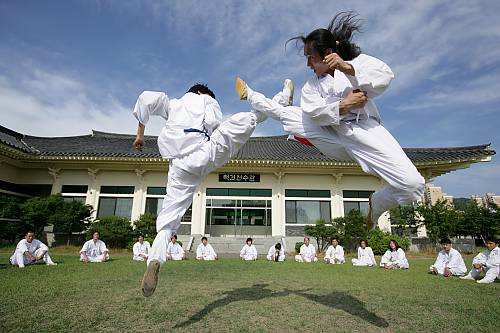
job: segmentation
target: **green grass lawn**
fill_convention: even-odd
[[[75,254],[69,254],[67,250],[53,250],[52,256],[59,266],[36,265],[21,270],[7,264],[10,253],[4,248],[0,253],[0,295],[3,301],[0,307],[0,332],[127,332],[142,331],[163,332],[175,330],[190,332],[287,332],[291,331],[332,332],[457,332],[473,331],[492,332],[498,328],[500,283],[481,285],[470,281],[432,276],[426,273],[432,260],[410,259],[411,268],[406,271],[387,271],[377,268],[352,267],[352,265],[298,264],[290,260],[284,263],[254,262],[243,262],[236,259],[224,259],[214,262],[197,262],[193,260],[170,262],[162,268],[156,293],[147,299],[142,296],[139,287],[146,264],[133,262],[129,255],[117,254],[110,262],[101,264],[80,264]],[[470,256],[465,261],[470,265]]]

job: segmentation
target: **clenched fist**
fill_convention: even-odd
[[[352,76],[356,73],[354,73],[354,68],[348,63],[343,60],[339,55],[335,53],[331,53],[331,54],[326,55],[323,61],[324,62],[328,65],[331,70],[338,70],[344,73]]]
[[[143,150],[144,146],[144,136],[141,136],[137,135],[135,140],[134,141],[133,146],[136,150],[141,151]]]
[[[363,91],[358,90],[354,90],[354,91],[348,94],[347,97],[342,100],[339,105],[340,113],[340,114],[344,114],[349,112],[351,109],[355,109],[364,107],[368,100],[367,93]]]

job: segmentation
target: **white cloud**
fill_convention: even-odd
[[[32,65],[18,69],[19,76],[17,82],[4,76],[0,76],[0,106],[2,110],[2,125],[25,134],[41,136],[66,136],[88,134],[94,129],[104,131],[122,133],[135,133],[137,124],[131,113],[131,107],[125,106],[112,96],[106,95],[104,99],[94,100],[92,96],[98,96],[91,87],[64,73],[51,72]],[[158,133],[161,124],[153,124],[148,129],[148,133]]]

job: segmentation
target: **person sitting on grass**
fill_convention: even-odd
[[[362,240],[359,242],[360,246],[358,248],[358,256],[357,258],[353,258],[352,261],[353,266],[376,266],[377,264],[372,249],[368,245],[368,241],[366,240]]]
[[[295,261],[298,262],[317,262],[316,251],[314,245],[310,244],[310,238],[308,237],[304,237],[304,243],[300,248],[300,252],[299,254],[295,256]]]
[[[208,245],[208,241],[207,237],[202,237],[202,242],[197,248],[196,255],[196,259],[199,260],[211,261],[212,260],[217,260],[217,255],[213,248],[209,243]]]
[[[16,265],[20,268],[24,268],[26,264],[27,265],[37,264],[43,262],[47,265],[58,265],[53,262],[49,254],[47,245],[36,239],[34,239],[34,231],[27,231],[24,238],[18,243],[16,249],[14,253],[10,258],[10,262],[12,265]]]
[[[335,237],[331,239],[331,244],[328,248],[325,255],[324,260],[326,263],[335,264],[344,264],[345,262],[344,252],[343,248],[340,244],[339,246],[338,238]]]
[[[257,250],[253,244],[253,242],[252,238],[247,238],[246,243],[240,252],[240,258],[246,261],[252,261],[257,260]]]
[[[167,259],[173,260],[177,261],[182,260],[185,258],[185,252],[182,248],[182,247],[177,241],[177,235],[173,234],[171,238],[171,242],[169,242],[167,249]]]
[[[437,275],[441,275],[445,277],[456,276],[463,276],[467,272],[467,268],[461,255],[457,250],[452,248],[452,244],[451,240],[447,238],[443,238],[440,243],[442,248],[438,255],[434,264],[430,266],[430,273]]]
[[[99,239],[100,235],[99,231],[95,231],[92,235],[92,239],[84,243],[84,244],[80,252],[80,261],[85,263],[90,262],[94,263],[95,262],[104,262],[109,260],[109,252],[104,242]]]
[[[276,243],[275,245],[270,247],[268,253],[266,257],[268,261],[281,262],[285,260],[286,255],[284,249],[281,244],[282,243]]]
[[[491,283],[496,280],[500,280],[500,255],[499,240],[492,237],[487,237],[486,242],[487,250],[480,253],[473,259],[471,271],[465,276],[460,278],[468,280],[477,280],[477,283]],[[484,272],[484,277],[481,276]]]
[[[147,260],[150,250],[150,244],[149,242],[144,240],[144,235],[140,234],[138,237],[138,242],[135,243],[133,247],[133,260],[138,261],[143,261]]]
[[[401,248],[396,240],[390,240],[389,244],[388,249],[383,256],[380,263],[380,267],[387,269],[409,269],[409,263],[406,257],[404,250]]]

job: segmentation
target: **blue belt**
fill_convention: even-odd
[[[210,140],[210,137],[206,131],[201,130],[194,128],[187,128],[189,129],[184,129],[184,132],[187,133],[201,133],[205,135],[208,140]]]

